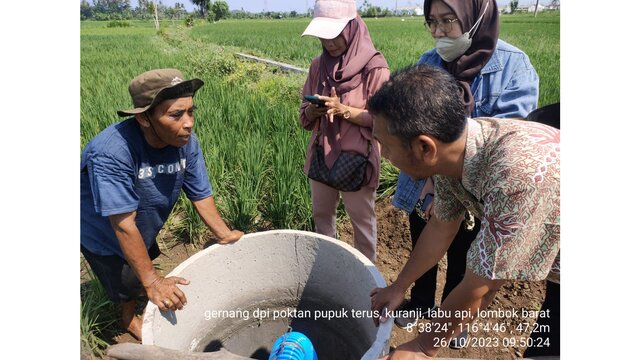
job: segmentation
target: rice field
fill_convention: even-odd
[[[252,54],[290,63],[307,69],[311,59],[318,55],[321,50],[320,43],[315,37],[300,37],[310,19],[287,19],[285,20],[254,20],[250,22],[239,20],[231,20],[192,29],[192,36],[197,39],[226,46],[234,46],[239,47]],[[559,101],[560,37],[560,12],[542,12],[535,18],[529,14],[505,15],[501,16],[500,38],[519,48],[528,54],[541,79],[540,84],[541,93],[539,107]],[[415,63],[423,52],[434,47],[435,42],[423,26],[424,17],[407,17],[403,18],[365,18],[372,39],[377,49],[383,53],[389,64],[392,71]]]
[[[144,24],[122,29],[98,28],[94,23],[82,28],[81,51],[81,131],[82,146],[106,126],[120,120],[115,113],[116,109],[129,107],[131,101],[127,91],[128,82],[136,75],[151,68],[172,67],[181,69],[186,77],[199,77],[206,82],[195,98],[197,107],[195,131],[201,143],[215,196],[224,217],[230,221],[232,226],[247,231],[253,231],[266,228],[292,228],[311,229],[310,206],[307,181],[301,171],[308,134],[297,125],[297,94],[304,78],[300,75],[272,74],[263,65],[239,63],[230,54],[215,46],[192,41],[185,37],[184,29],[169,29],[172,35],[157,35],[154,29]],[[189,239],[202,232],[202,223],[183,199],[174,210],[185,213],[188,219],[185,225]]]
[[[232,20],[209,24],[200,24],[189,30],[178,23],[165,22],[157,33],[150,22],[133,22],[130,28],[107,28],[106,23],[84,21],[81,26],[81,146],[107,126],[120,120],[115,113],[116,109],[129,107],[128,82],[136,75],[151,68],[172,67],[181,69],[187,77],[200,77],[206,84],[196,96],[197,109],[195,130],[202,145],[212,185],[223,216],[235,227],[247,231],[274,228],[312,229],[311,207],[307,180],[302,171],[308,134],[298,126],[299,91],[305,76],[279,72],[264,65],[240,61],[233,56],[233,52],[242,51],[307,68],[312,58],[321,53],[320,45],[316,38],[299,37],[310,19],[291,19],[287,20]],[[528,15],[502,16],[501,37],[528,53],[541,78],[540,106],[559,101],[559,13],[544,13],[535,19]],[[433,41],[424,30],[422,17],[366,19],[373,40],[379,50],[384,53],[393,70],[414,63],[423,51],[433,46]],[[203,230],[199,219],[183,199],[175,209],[187,216],[186,235],[192,238],[200,238]],[[385,167],[383,171],[390,179],[384,179],[380,191],[388,194],[393,186],[394,171]]]

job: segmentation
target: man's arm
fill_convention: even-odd
[[[210,196],[206,198],[192,202],[199,215],[217,239],[219,244],[226,244],[234,242],[241,238],[244,234],[243,232],[236,230],[230,230],[222,219],[217,209],[213,196]]]
[[[440,307],[444,314],[452,316],[431,319],[431,332],[424,332],[415,339],[399,346],[391,355],[381,358],[388,360],[403,360],[430,359],[435,357],[441,346],[445,346],[452,337],[460,333],[464,327],[480,309],[486,308],[492,301],[500,287],[504,284],[506,280],[490,280],[477,275],[467,268],[462,282],[452,290]],[[460,310],[461,315],[466,310],[472,317],[457,318],[453,316]],[[433,330],[442,330],[437,332]]]
[[[453,240],[464,217],[450,221],[443,221],[434,216],[430,219],[419,237],[415,247],[411,254],[409,259],[398,276],[395,282],[385,288],[376,288],[371,292],[372,300],[372,310],[380,312],[382,318],[386,318],[383,311],[385,307],[388,311],[392,311],[398,308],[404,299],[404,295],[409,286],[427,271],[437,264],[439,260],[443,257]]]
[[[154,268],[143,239],[135,222],[136,211],[127,213],[108,216],[126,260],[144,287],[148,298],[163,311],[170,309],[174,310],[183,308],[187,301],[183,292],[176,286],[177,284],[188,285],[189,281],[183,278],[175,277],[164,278],[159,275]]]

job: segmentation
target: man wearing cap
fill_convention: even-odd
[[[237,241],[243,234],[239,231],[229,229],[217,211],[199,143],[193,131],[194,113],[193,95],[204,83],[199,79],[185,80],[181,72],[174,69],[159,69],[146,72],[134,78],[129,87],[134,106],[131,110],[118,111],[118,115],[131,117],[106,128],[89,142],[82,152],[81,165],[81,251],[113,302],[122,304],[122,326],[137,338],[141,338],[141,319],[135,315],[135,297],[144,294],[163,311],[182,309],[188,301],[177,285],[187,285],[190,281],[176,277],[162,277],[155,270],[152,262],[160,253],[155,238],[167,219],[182,189],[202,219],[221,244]]]

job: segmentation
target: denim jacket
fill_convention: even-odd
[[[525,118],[532,110],[536,109],[539,95],[539,78],[527,55],[517,48],[499,39],[495,51],[490,59],[473,81],[471,88],[475,101],[472,117],[521,118]],[[400,172],[396,191],[392,201],[393,205],[409,213],[413,211],[417,204],[426,180],[412,181],[410,177],[403,172]],[[418,64],[428,64],[444,68],[445,64],[436,51],[432,49],[424,53],[418,60]],[[421,205],[424,212],[429,202],[424,200]]]

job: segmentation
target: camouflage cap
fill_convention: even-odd
[[[155,69],[139,75],[132,80],[129,86],[129,92],[131,96],[134,108],[129,110],[121,110],[117,111],[119,116],[129,116],[144,112],[155,105],[165,100],[170,99],[193,96],[198,89],[205,83],[201,79],[183,80],[185,78],[180,71],[176,69]]]

